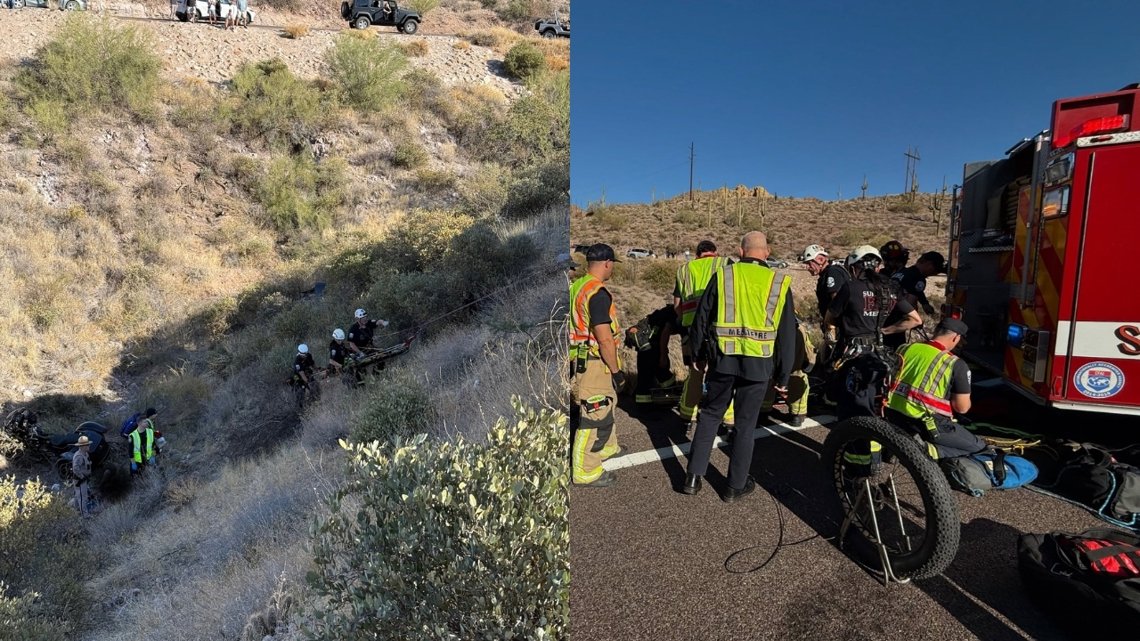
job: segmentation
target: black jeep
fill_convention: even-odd
[[[351,0],[341,3],[341,14],[343,19],[347,20],[352,28],[361,29],[367,29],[370,25],[389,26],[395,26],[399,32],[411,35],[416,32],[421,18],[419,13],[399,8],[395,0]]]

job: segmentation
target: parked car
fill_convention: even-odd
[[[785,269],[789,267],[788,261],[780,259],[768,259],[767,262],[770,268],[777,269]]]
[[[633,259],[650,258],[656,258],[656,254],[651,251],[652,250],[641,248],[632,248],[627,251],[626,256]]]
[[[367,29],[370,25],[385,26],[395,26],[399,32],[410,35],[416,33],[421,17],[418,12],[400,8],[394,0],[350,0],[341,3],[341,14],[351,27],[357,29]],[[386,3],[390,10],[383,10]]]
[[[200,20],[209,20],[209,3],[205,0],[180,0],[175,9],[175,15],[178,20],[184,22],[196,22]],[[215,19],[223,22],[226,18],[225,12],[232,11],[237,12],[237,2],[219,5],[218,14]],[[237,24],[242,27],[254,22],[255,12],[251,9],[247,8],[246,12],[242,15],[237,16]]]
[[[9,4],[10,8],[15,9],[27,7],[40,8],[48,8],[57,7],[61,10],[75,11],[87,9],[87,0],[9,0]]]
[[[540,19],[535,22],[535,29],[542,37],[547,38],[563,37],[570,38],[570,25],[569,21],[563,21],[557,17],[549,19]]]

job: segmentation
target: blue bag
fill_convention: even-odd
[[[1033,463],[1022,457],[1005,453],[1001,450],[991,448],[982,452],[964,456],[942,459],[939,462],[953,488],[975,496],[982,496],[986,491],[1012,489],[1031,483],[1037,478],[1038,470]]]
[[[122,437],[126,437],[133,431],[135,430],[141,417],[142,413],[141,412],[137,412],[123,422],[120,433]]]

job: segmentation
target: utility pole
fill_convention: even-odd
[[[695,143],[691,142],[690,155],[690,184],[689,189],[690,203],[694,202],[693,201],[693,179],[694,173],[695,151]]]

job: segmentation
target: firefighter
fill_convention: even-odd
[[[891,240],[882,246],[879,251],[882,258],[883,264],[880,273],[888,278],[893,278],[906,267],[909,257],[909,249],[905,248],[898,240]]]
[[[789,376],[794,364],[795,329],[790,277],[778,275],[762,263],[769,253],[764,233],[752,231],[741,240],[741,261],[720,266],[709,282],[699,302],[691,329],[694,361],[698,370],[706,373],[707,391],[691,446],[687,476],[681,491],[689,496],[698,492],[707,469],[717,428],[732,398],[737,406],[737,435],[733,443],[726,491],[721,499],[730,503],[755,490],[755,481],[750,477],[755,428],[767,386],[773,384],[777,392],[786,394]]]
[[[678,412],[684,420],[691,422],[696,418],[698,406],[703,395],[704,373],[695,367],[690,332],[698,303],[712,275],[721,267],[730,262],[728,258],[718,256],[715,242],[706,239],[699,242],[696,249],[697,257],[692,260],[688,260],[678,268],[673,300],[676,313],[679,319],[683,361],[688,369],[688,375],[683,388]],[[731,425],[734,421],[733,409],[731,403],[724,417],[725,422]]]
[[[297,353],[294,358],[292,383],[294,387],[306,387],[315,397],[319,396],[320,390],[316,378],[316,365],[315,360],[309,350],[307,344],[300,344],[297,348]]]
[[[808,374],[813,369],[815,362],[815,355],[814,348],[797,315],[795,319],[796,333],[794,368],[790,375],[785,401],[787,405],[789,418],[787,423],[794,427],[802,427],[806,418],[810,388]],[[761,407],[761,419],[765,418],[770,412],[777,396],[775,386],[769,388]]]
[[[654,388],[668,387],[674,384],[675,380],[672,374],[668,348],[669,338],[676,333],[677,319],[675,309],[672,305],[666,305],[652,313],[636,325],[626,330],[626,346],[637,351],[637,380],[635,390],[635,402],[639,404],[653,403],[654,399],[652,392]]]
[[[900,353],[902,364],[896,382],[887,396],[887,417],[892,423],[911,428],[927,442],[928,453],[935,459],[948,458],[976,453],[986,449],[986,442],[953,421],[953,412],[964,413],[971,408],[971,374],[967,363],[951,353],[965,337],[968,328],[962,320],[947,318],[941,321],[929,342],[909,344]]]
[[[815,244],[807,246],[799,258],[812,275],[817,277],[816,293],[817,309],[819,314],[821,330],[824,339],[818,348],[816,358],[817,362],[827,362],[830,358],[830,348],[834,345],[835,339],[833,333],[823,321],[834,297],[850,279],[850,273],[842,266],[831,262],[828,252],[820,245]]]
[[[621,337],[614,300],[604,283],[611,277],[617,258],[609,245],[599,243],[592,246],[586,251],[587,272],[570,286],[571,317],[570,337],[571,385],[575,408],[579,410],[579,424],[574,436],[572,455],[572,480],[574,484],[589,487],[606,487],[616,482],[616,474],[603,469],[601,462],[620,453],[613,414],[618,392],[625,386],[625,378],[618,355],[618,347]]]
[[[877,272],[883,260],[873,247],[865,245],[856,248],[847,258],[847,265],[853,276],[835,296],[824,318],[826,341],[832,336],[831,327],[838,327],[837,338],[830,360],[831,366],[837,366],[839,362],[874,350],[881,345],[881,337],[906,331],[921,324],[921,319],[912,306],[905,300],[900,300],[889,280]],[[885,321],[893,310],[902,316],[897,322],[887,325]]]
[[[933,275],[946,273],[946,260],[940,252],[930,251],[921,255],[914,264],[891,277],[898,282],[902,293],[913,306],[920,306],[927,315],[933,316],[936,311],[925,295],[926,279]]]
[[[131,475],[141,474],[145,468],[152,465],[156,462],[155,453],[155,433],[154,424],[150,417],[157,413],[152,408],[148,408],[146,418],[138,422],[134,430],[129,435],[131,446]]]
[[[339,374],[342,370],[345,364],[346,358],[351,357],[357,359],[364,356],[363,352],[354,344],[350,341],[346,341],[346,335],[343,329],[338,328],[333,331],[331,340],[329,346],[329,366],[333,372]],[[358,368],[353,370],[357,384],[360,384],[363,380],[361,371]]]
[[[348,340],[359,350],[366,350],[372,348],[374,332],[377,326],[388,327],[389,321],[382,319],[369,319],[366,310],[362,309],[356,309],[354,313],[355,321],[353,325],[351,325],[347,335]]]

